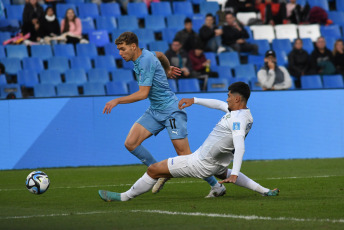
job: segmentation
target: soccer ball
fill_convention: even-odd
[[[48,190],[50,183],[48,176],[42,171],[33,171],[27,176],[26,181],[26,186],[29,191],[34,194],[36,194],[38,195],[43,193]]]

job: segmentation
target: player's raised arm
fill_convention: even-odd
[[[171,66],[169,61],[167,57],[161,52],[155,51],[156,55],[156,56],[159,60],[165,71],[167,77],[170,78],[176,78],[176,77],[181,75],[181,71],[180,68],[173,66]]]
[[[182,109],[186,107],[188,107],[193,104],[197,104],[202,105],[209,108],[221,110],[225,112],[228,112],[228,105],[227,103],[220,100],[212,99],[206,99],[198,98],[194,97],[192,101],[190,101],[187,98],[185,101],[182,99],[179,103],[179,108]],[[183,105],[182,107],[183,103],[185,103],[184,107]],[[192,102],[192,104],[188,104],[191,103]]]
[[[179,109],[183,109],[192,105],[193,103],[194,105],[194,98],[184,98],[180,100],[178,105],[179,107]]]

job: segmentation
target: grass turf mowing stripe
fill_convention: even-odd
[[[313,219],[305,218],[283,217],[277,217],[257,216],[253,215],[249,216],[242,215],[222,214],[212,213],[190,212],[176,212],[160,210],[131,210],[128,212],[141,213],[153,213],[165,215],[171,215],[194,216],[208,217],[223,218],[241,219],[248,220],[256,220],[279,221],[285,221],[308,222],[321,222],[340,223],[344,223],[344,219]],[[123,211],[94,211],[92,212],[80,212],[70,213],[50,214],[40,215],[20,216],[16,216],[0,217],[0,220],[19,219],[26,219],[44,217],[59,217],[75,215],[83,215],[106,214],[119,212]]]

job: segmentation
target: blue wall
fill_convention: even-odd
[[[79,97],[72,98],[0,100],[0,169],[12,169],[46,167],[135,164],[140,162],[124,148],[124,141],[131,126],[149,106],[148,100],[126,105],[120,105],[114,109],[110,115],[102,115],[103,105],[113,97]],[[305,90],[303,91],[253,92],[248,103],[254,118],[253,127],[246,140],[246,148],[245,159],[272,159],[344,157],[344,90]],[[198,148],[221,117],[223,112],[206,108],[198,105],[187,108],[190,147],[193,152]],[[157,137],[153,137],[143,143],[158,160],[165,159],[176,154],[166,132],[162,131]],[[179,98],[193,96],[226,100],[226,92],[220,93],[196,94],[178,94]]]

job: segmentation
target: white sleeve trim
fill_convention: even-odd
[[[228,112],[228,104],[220,100],[212,99],[206,99],[198,98],[194,97],[194,103],[197,104],[202,105],[206,107],[216,109],[221,110],[225,112]]]
[[[241,135],[239,136],[234,136],[233,139],[234,146],[235,150],[233,162],[233,166],[232,170],[231,175],[239,175],[242,163],[243,157],[245,150],[245,142],[244,144],[245,137]]]

